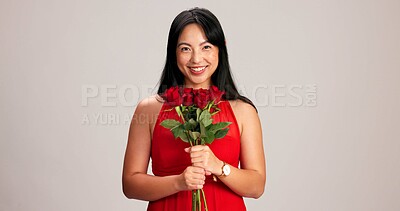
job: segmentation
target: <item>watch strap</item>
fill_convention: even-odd
[[[221,168],[221,173],[222,171],[221,175],[213,175],[215,174],[212,175],[213,177],[214,182],[217,182],[218,181],[217,177],[221,177],[225,176],[224,169],[224,168],[226,164],[227,163],[223,161],[222,160],[223,164]]]
[[[221,171],[222,171],[221,175],[218,176],[220,177],[225,176],[224,169],[224,168],[226,164],[223,160],[223,166],[222,164]]]

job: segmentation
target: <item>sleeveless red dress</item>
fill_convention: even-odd
[[[181,174],[187,166],[191,166],[190,155],[183,150],[191,145],[184,142],[179,139],[175,139],[172,133],[167,129],[159,124],[166,119],[180,119],[174,110],[170,111],[166,111],[169,107],[164,103],[161,109],[154,129],[151,148],[152,168],[154,176],[164,176]],[[227,134],[224,138],[215,140],[209,147],[218,158],[235,167],[238,167],[240,156],[240,133],[238,125],[232,109],[228,101],[222,101],[217,105],[221,110],[212,117],[214,123],[228,121],[233,123],[229,125],[229,130]],[[213,181],[212,176],[206,176],[205,184],[203,188],[206,198],[209,211],[242,211],[246,210],[243,198],[232,191],[223,183],[219,179],[217,182]],[[192,197],[191,191],[183,191],[155,201],[150,201],[148,205],[148,211],[191,211]],[[204,210],[203,203],[201,208]]]

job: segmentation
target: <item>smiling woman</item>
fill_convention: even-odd
[[[259,198],[263,193],[266,181],[266,172],[260,121],[254,105],[250,100],[239,94],[231,75],[223,30],[217,18],[207,9],[194,8],[180,13],[171,24],[168,40],[166,62],[161,76],[158,94],[143,100],[138,104],[131,123],[125,157],[123,173],[123,189],[126,197],[149,201],[148,210],[166,210],[176,211],[199,210],[204,207],[191,206],[194,201],[202,199],[209,210],[226,210],[239,211],[246,210],[243,197]],[[185,120],[194,126],[188,134],[177,134],[169,123],[185,126]],[[216,135],[217,124],[229,122],[224,135]],[[203,144],[193,145],[188,143],[190,133],[194,140]],[[146,174],[151,158],[153,175]],[[166,120],[171,130],[159,125]],[[144,116],[146,121],[138,121],[137,116]],[[211,142],[203,141],[211,137],[218,140]],[[204,191],[202,195],[207,197],[200,197],[199,190]],[[216,93],[221,93],[220,97],[214,98]],[[197,120],[189,119],[197,114]],[[189,109],[189,114],[182,114]],[[159,117],[152,122],[154,116]],[[178,131],[184,131],[183,127]],[[215,133],[215,137],[209,133]]]
[[[211,86],[211,81],[209,80],[215,71],[218,65],[218,47],[213,45],[207,41],[207,38],[203,30],[200,25],[193,23],[186,26],[181,33],[178,40],[178,45],[176,50],[177,60],[177,66],[184,76],[184,82],[185,86],[189,87],[198,88],[207,88]]]

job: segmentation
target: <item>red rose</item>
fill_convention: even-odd
[[[167,89],[164,95],[164,99],[165,99],[168,105],[173,106],[178,106],[182,104],[183,103],[183,99],[180,94],[179,89],[178,87],[172,87],[168,89]]]
[[[219,90],[218,87],[214,86],[211,86],[210,89],[211,99],[213,99],[215,104],[216,104],[221,100],[224,93],[224,92]]]
[[[185,88],[184,87],[182,96],[183,98],[183,104],[184,106],[188,106],[192,105],[194,101],[193,100],[193,89],[191,88]]]
[[[200,88],[201,89],[195,90],[193,90],[194,96],[194,104],[198,107],[202,109],[207,105],[210,100],[210,95],[209,90]]]

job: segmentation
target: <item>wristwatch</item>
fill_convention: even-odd
[[[217,182],[218,181],[217,177],[221,177],[228,176],[231,172],[230,166],[223,161],[223,166],[221,168],[222,172],[221,175],[217,176],[213,174],[213,176],[212,174],[214,182]]]
[[[218,177],[227,176],[230,174],[231,170],[229,165],[224,162],[223,163],[222,170],[222,174]]]

